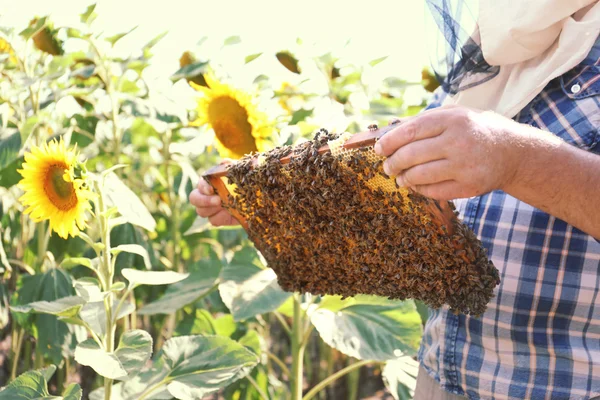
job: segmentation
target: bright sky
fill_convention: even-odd
[[[115,49],[122,57],[136,51],[151,38],[164,31],[170,32],[154,49],[153,66],[148,69],[146,77],[154,81],[173,97],[172,90],[167,88],[166,78],[178,69],[178,60],[183,51],[188,50],[206,52],[212,61],[217,57],[229,75],[250,81],[261,72],[285,80],[288,72],[266,57],[261,57],[245,66],[238,60],[250,54],[295,48],[296,38],[300,37],[305,44],[314,44],[311,54],[321,54],[331,51],[349,63],[364,64],[371,60],[385,56],[390,56],[373,71],[380,79],[390,76],[419,81],[421,68],[429,63],[424,32],[425,7],[422,0],[371,0],[364,2],[341,0],[306,0],[293,2],[284,0],[171,0],[167,1],[137,0],[98,0],[96,10],[98,17],[92,25],[94,32],[105,32],[107,36],[126,31],[137,25],[137,29],[117,44]],[[49,14],[57,26],[79,26],[79,16],[91,2],[78,0],[1,0],[0,5],[0,25],[23,29],[34,15],[42,16]],[[243,43],[222,49],[223,39],[238,34]],[[209,38],[200,48],[197,43],[205,36]]]

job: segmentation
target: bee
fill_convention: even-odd
[[[378,125],[376,124],[371,124],[368,126],[368,130],[370,131],[374,131],[378,129]]]

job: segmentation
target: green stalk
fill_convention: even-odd
[[[165,173],[165,180],[168,186],[168,195],[171,214],[172,265],[172,269],[180,273],[184,272],[183,266],[180,262],[180,256],[181,250],[179,246],[180,240],[180,207],[178,194],[174,192],[174,179],[171,173],[170,168],[171,160],[170,145],[172,141],[172,130],[168,128],[163,137],[163,158]],[[169,339],[173,333],[175,328],[179,311],[167,316],[164,338]]]
[[[353,364],[329,376],[322,381],[311,389],[301,400],[310,400],[318,393],[323,389],[332,383],[336,380],[345,375],[368,364],[374,361],[364,360]]]
[[[12,338],[16,341],[16,345],[13,352],[13,355],[11,371],[11,381],[17,377],[18,363],[23,341],[24,335],[25,337],[25,332],[23,328],[19,327],[20,328],[13,328],[13,333]]]
[[[350,400],[357,400],[358,396],[358,388],[360,377],[360,369],[354,369],[353,371],[349,372],[347,378],[346,377],[347,383],[347,394],[348,392],[347,399]],[[348,363],[352,366],[352,360],[348,357]]]
[[[111,257],[110,231],[108,218],[106,214],[107,210],[103,193],[101,186],[98,181],[94,181],[96,192],[98,194],[97,211],[96,215],[100,222],[101,236],[102,243],[104,247],[102,251],[100,270],[103,277],[101,281],[104,291],[108,292],[113,283],[114,274]],[[113,318],[112,299],[113,293],[109,292],[108,296],[104,300],[106,319],[106,323],[104,343],[106,352],[111,353],[114,351],[115,328]],[[112,388],[112,379],[104,377],[105,400],[110,400]]]
[[[291,388],[292,400],[301,400],[303,393],[303,358],[304,353],[303,338],[304,334],[303,329],[304,325],[303,316],[303,312],[301,308],[301,299],[300,295],[294,295],[293,323],[291,329],[292,364],[291,379]]]

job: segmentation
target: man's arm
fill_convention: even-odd
[[[387,156],[384,167],[389,176],[397,176],[398,184],[408,186],[427,196],[442,200],[470,197],[499,189],[574,226],[596,238],[600,238],[600,156],[585,151],[568,144],[552,134],[511,120],[491,112],[483,112],[452,106],[427,111],[403,123],[380,139],[375,149],[379,154]]]

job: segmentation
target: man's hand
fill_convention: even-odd
[[[516,122],[491,112],[482,112],[454,106],[427,111],[407,120],[381,138],[374,147],[376,152],[387,157],[383,167],[388,175],[397,177],[398,185],[411,187],[421,194],[440,200],[471,197],[499,189],[522,201],[569,223],[600,240],[600,175],[600,156],[571,145],[549,132]]]
[[[207,217],[213,226],[234,225],[239,224],[239,222],[234,218],[222,207],[220,197],[214,193],[213,189],[204,179],[200,179],[196,189],[192,191],[189,197],[190,203],[196,207],[197,214],[202,217]]]
[[[520,162],[518,141],[522,140],[521,125],[511,120],[491,112],[482,112],[455,106],[451,106],[427,111],[407,120],[381,138],[374,148],[377,153],[388,157],[384,164],[386,175],[395,176],[399,185],[409,187],[426,196],[441,200],[447,200],[475,196],[497,189],[503,189],[513,179]]]

